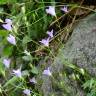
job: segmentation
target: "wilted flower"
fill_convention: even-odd
[[[12,29],[12,23],[11,19],[5,19],[5,23],[7,24],[2,24],[2,25],[6,30],[11,31]]]
[[[43,39],[40,41],[38,42],[40,42],[45,46],[49,46],[49,38],[45,39]]]
[[[7,69],[8,68],[10,67],[10,61],[12,60],[8,59],[4,59],[3,62],[3,63]]]
[[[34,76],[31,80],[30,78],[30,82],[36,84],[37,82]]]
[[[52,39],[53,35],[53,28],[51,31],[47,31],[47,33]]]
[[[23,92],[25,94],[28,96],[32,95],[31,94],[31,91],[28,89],[24,89]]]
[[[47,10],[46,8],[46,13],[52,15],[52,16],[56,16],[55,9],[55,7],[53,6],[49,6]]]
[[[52,74],[49,68],[49,66],[47,69],[43,71],[43,74],[49,76],[53,75]]]
[[[16,45],[16,42],[15,37],[10,34],[9,35],[7,38],[7,41],[12,44],[15,45]]]
[[[68,12],[68,8],[69,7],[65,6],[62,8],[60,9],[66,13]]]
[[[13,74],[16,75],[16,76],[21,78],[22,76],[21,69],[16,69],[18,70],[13,70]]]

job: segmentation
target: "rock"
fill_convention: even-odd
[[[58,53],[56,58],[54,58],[54,61],[52,65],[51,66],[51,71],[53,75],[52,77],[45,76],[41,76],[42,80],[43,80],[41,86],[39,90],[41,90],[43,92],[43,96],[76,96],[86,96],[82,88],[75,80],[71,78],[73,73],[73,70],[70,68],[66,69],[67,67],[65,66],[68,66],[68,62],[71,62],[71,63],[76,65],[77,66],[81,68],[83,68],[92,76],[96,76],[96,67],[95,69],[96,63],[96,14],[93,14],[81,20],[80,21],[76,26],[74,29],[72,34],[68,41],[65,45],[65,47],[61,48],[60,49]],[[68,72],[68,73],[66,76],[66,72]],[[67,62],[65,61],[69,61]]]
[[[67,43],[65,47],[64,49],[63,47],[61,54],[62,52],[63,58],[67,59],[78,66],[87,70],[90,74],[94,76],[95,75],[96,77],[96,67],[95,69],[96,63],[96,14],[92,14],[94,15],[91,15],[80,21],[73,31],[73,33],[70,39]]]

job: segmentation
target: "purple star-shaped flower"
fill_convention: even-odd
[[[25,95],[30,96],[31,96],[31,91],[28,89],[24,89],[23,92]]]
[[[7,41],[12,44],[15,45],[16,45],[16,41],[14,36],[10,34],[9,35],[7,38]]]
[[[53,75],[52,74],[49,68],[49,66],[47,69],[43,71],[43,74],[49,76]]]
[[[3,63],[7,69],[8,67],[9,69],[10,65],[11,60],[9,59],[4,59],[3,62]]]
[[[68,8],[69,7],[65,6],[62,8],[60,9],[66,13],[68,12]]]
[[[21,67],[20,69],[15,70],[14,69],[12,74],[16,75],[17,77],[21,78],[22,76]]]
[[[45,39],[43,39],[40,41],[38,42],[40,42],[45,46],[49,46],[49,38]]]
[[[53,35],[53,28],[51,31],[47,31],[47,33],[52,39]]]
[[[55,9],[55,7],[53,6],[49,6],[47,10],[46,8],[46,13],[52,15],[52,16],[56,16]]]
[[[11,19],[5,19],[5,23],[7,24],[2,24],[3,28],[4,28],[9,31],[13,30],[12,29],[12,23]]]
[[[30,82],[36,84],[37,82],[34,76],[31,80],[30,78]]]

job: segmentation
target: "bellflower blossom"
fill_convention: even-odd
[[[53,28],[51,31],[47,31],[47,33],[52,39],[53,35]]]
[[[25,95],[30,96],[31,96],[31,91],[28,89],[24,89],[23,92]]]
[[[5,23],[7,23],[11,25],[12,25],[12,20],[10,19],[5,19]]]
[[[45,46],[49,46],[49,38],[45,39],[43,39],[40,41],[38,42],[40,42]]]
[[[10,34],[9,35],[7,38],[7,41],[12,44],[15,45],[16,45],[16,41],[14,36]]]
[[[31,80],[30,78],[30,82],[36,84],[37,82],[34,76]]]
[[[21,69],[16,69],[18,70],[13,70],[13,74],[20,78],[22,77]]]
[[[49,6],[47,10],[46,8],[46,13],[52,15],[52,16],[56,16],[55,9],[55,7],[53,6]]]
[[[43,74],[49,76],[53,75],[52,74],[49,68],[49,66],[47,69],[43,71]]]
[[[5,23],[7,24],[2,24],[3,28],[4,28],[9,31],[13,30],[12,29],[12,23],[11,19],[5,19]]]
[[[66,13],[68,12],[68,8],[69,7],[65,6],[62,8],[60,9]]]
[[[3,62],[3,63],[7,69],[8,67],[9,69],[10,65],[11,60],[9,59],[4,59]]]

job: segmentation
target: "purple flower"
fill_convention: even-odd
[[[10,19],[5,19],[5,23],[7,23],[11,25],[12,25],[12,20]]]
[[[52,16],[56,16],[55,9],[55,7],[53,6],[49,6],[47,10],[46,8],[46,13],[52,15]]]
[[[30,96],[31,95],[31,91],[28,89],[24,89],[23,92],[25,95]]]
[[[53,35],[53,28],[51,31],[47,31],[47,33],[52,39]]]
[[[5,19],[5,23],[7,24],[2,24],[2,25],[6,30],[11,31],[12,29],[12,23],[11,19]]]
[[[13,69],[13,74],[20,78],[22,77],[21,68],[20,69],[14,70]]]
[[[37,82],[34,76],[31,80],[30,78],[30,82],[36,84]]]
[[[67,6],[65,6],[62,8],[60,9],[66,13],[68,12],[68,10]]]
[[[47,69],[43,71],[43,74],[49,76],[53,75],[52,74],[49,68],[49,66]]]
[[[40,41],[38,42],[40,42],[45,46],[49,46],[49,38],[45,39],[43,39]]]
[[[7,69],[8,67],[9,69],[10,65],[11,60],[9,59],[4,59],[3,62],[3,63]]]
[[[11,31],[12,29],[11,25],[9,24],[2,24],[2,25],[6,30]]]
[[[16,45],[16,42],[15,37],[10,34],[9,35],[7,38],[7,41],[12,44],[15,45]]]

